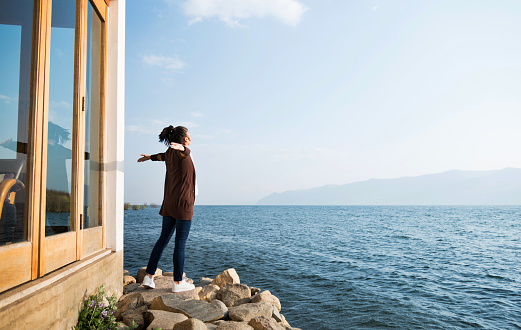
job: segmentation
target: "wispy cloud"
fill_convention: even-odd
[[[378,4],[372,7],[373,12],[374,11],[378,10],[381,6],[382,5]]]
[[[192,18],[188,24],[194,24],[205,19],[216,17],[231,27],[236,27],[241,26],[240,20],[251,18],[256,18],[273,17],[288,25],[295,26],[299,23],[303,15],[308,9],[303,4],[296,0],[195,0],[188,0],[183,3],[183,8],[186,15]]]
[[[174,57],[169,57],[161,55],[149,55],[143,56],[142,61],[147,65],[155,67],[159,67],[164,68],[169,70],[178,71],[182,70],[187,64],[176,56]]]
[[[0,100],[2,100],[6,103],[10,104],[14,99],[5,95],[0,94]]]

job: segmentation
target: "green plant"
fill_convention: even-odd
[[[131,204],[129,203],[124,203],[124,210],[129,210],[131,208]]]
[[[125,330],[134,330],[138,328],[139,326],[133,319],[132,322],[130,326],[125,326]]]
[[[132,205],[132,209],[135,210],[139,210],[140,209],[140,205]]]
[[[97,294],[90,296],[83,304],[83,309],[80,313],[77,324],[74,328],[75,330],[92,329],[117,329],[118,324],[114,315],[117,309],[116,305],[117,299],[115,295],[108,297],[104,290],[104,285],[101,285],[98,289]]]

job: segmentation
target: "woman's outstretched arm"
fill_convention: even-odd
[[[141,154],[142,157],[137,160],[138,162],[142,162],[150,160],[155,161],[165,161],[165,153],[158,153],[160,154],[155,154],[151,155]]]

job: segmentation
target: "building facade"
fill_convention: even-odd
[[[123,159],[124,137],[124,54],[125,0],[0,0],[0,275],[0,329],[66,329],[74,325],[83,299],[93,293],[104,283],[108,292],[121,294],[123,265]]]

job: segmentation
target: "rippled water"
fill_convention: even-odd
[[[466,207],[434,206],[196,206],[186,254],[185,270],[188,276],[196,279],[203,276],[213,277],[230,266],[236,269],[243,283],[269,290],[281,300],[283,314],[292,326],[304,329],[365,329],[384,328],[407,329],[456,329],[471,328],[494,329],[521,329],[521,207],[470,206]],[[159,209],[125,210],[125,268],[134,273],[146,264],[161,227]],[[158,265],[165,271],[172,271],[173,239]]]

